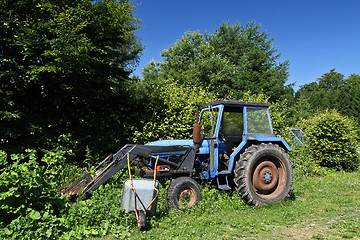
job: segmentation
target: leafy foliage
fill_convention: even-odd
[[[111,183],[98,189],[94,194],[93,198],[87,201],[81,201],[70,206],[67,199],[58,195],[55,191],[64,180],[69,178],[71,168],[62,167],[64,152],[60,150],[56,151],[48,151],[41,160],[37,159],[35,150],[26,150],[26,154],[12,154],[9,159],[14,162],[6,167],[1,174],[0,180],[0,208],[2,213],[0,217],[1,222],[0,229],[0,238],[25,239],[48,239],[52,238],[61,239],[82,239],[93,236],[106,236],[110,234],[119,238],[128,236],[128,230],[129,226],[135,226],[134,216],[126,215],[120,206],[121,198],[121,186],[118,184]],[[3,165],[7,164],[7,155],[4,151],[0,151],[1,160],[0,164]]]
[[[342,74],[335,71],[335,69],[331,69],[329,73],[324,74],[314,82],[303,85],[296,94],[296,96],[298,103],[298,112],[300,112],[301,118],[306,118],[311,116],[315,113],[327,109],[335,109],[342,114],[350,117],[354,117],[354,119],[359,119],[360,87],[360,76],[356,74],[352,74],[347,78]],[[357,122],[359,126],[359,121],[357,121]]]
[[[204,89],[182,86],[177,84],[170,80],[165,79],[158,83],[153,84],[144,82],[139,86],[143,88],[144,97],[147,103],[145,111],[143,113],[146,118],[142,119],[143,127],[138,130],[134,128],[134,141],[142,143],[162,139],[176,138],[183,139],[192,137],[192,127],[195,123],[195,114],[196,108],[215,99],[215,95],[207,93]]]
[[[113,236],[117,239],[126,239],[129,235],[129,230],[136,227],[135,214],[125,214],[125,211],[121,207],[121,192],[122,190],[121,181],[105,185],[101,187],[95,192],[91,199],[84,201],[78,201],[72,205],[66,215],[63,224],[67,231],[62,234],[61,239],[82,239],[92,237],[98,237]]]
[[[275,54],[277,50],[272,47],[272,39],[268,41],[268,34],[264,32],[260,32],[260,26],[253,23],[243,26],[238,23],[233,25],[223,23],[215,33],[210,35],[197,32],[188,32],[170,48],[163,51],[161,55],[164,57],[164,61],[159,63],[150,63],[144,70],[143,76],[145,81],[155,81],[159,79],[171,79],[182,86],[187,85],[200,86],[224,98],[231,92],[234,97],[238,99],[242,98],[245,92],[250,91],[255,94],[264,93],[269,96],[272,101],[284,98],[284,95],[292,93],[291,86],[284,86],[288,76],[288,61],[278,64],[277,63],[280,54]]]
[[[293,93],[290,86],[284,86],[288,77],[288,70],[289,62],[287,61],[278,64],[277,62],[280,56],[272,45],[274,39],[268,39],[269,34],[260,31],[261,26],[251,22],[244,26],[239,23],[232,25],[224,23],[216,30],[215,34],[209,36],[208,40],[210,44],[215,50],[215,54],[223,57],[236,67],[237,71],[235,76],[231,79],[230,89],[237,92],[237,98],[242,97],[242,93],[249,91],[253,93],[266,93],[272,101],[283,99],[285,95]]]
[[[348,170],[352,170],[357,168],[359,164],[358,145],[358,141],[359,137],[354,122],[350,119],[341,115],[335,110],[328,110],[312,118],[303,121],[302,127],[309,139],[309,150],[311,155],[319,165],[331,168]]]
[[[292,151],[290,153],[290,158],[293,163],[293,166],[295,170],[295,173],[299,175],[310,176],[321,176],[326,174],[327,170],[326,168],[322,167],[319,163],[312,155],[308,145],[306,144],[302,146],[294,146],[292,147]]]
[[[123,131],[114,131],[115,126],[121,125],[118,115],[130,110],[128,89],[131,82],[129,76],[142,48],[133,31],[140,27],[132,12],[134,8],[129,1],[104,0],[95,2],[88,0],[34,1],[26,0],[16,1],[6,0],[0,2],[0,50],[1,56],[0,63],[1,125],[2,147],[11,152],[21,151],[20,146],[35,147],[42,147],[62,134],[70,134],[71,138],[78,143],[76,147],[83,151],[87,144],[97,153],[116,144],[112,139],[124,140],[126,136]],[[124,117],[123,121],[131,121]]]
[[[55,191],[59,183],[59,173],[65,170],[56,163],[63,157],[63,152],[59,151],[46,153],[39,163],[34,150],[26,150],[26,154],[12,154],[9,158],[14,162],[6,167],[3,171],[0,178],[0,206],[2,214],[0,215],[1,223],[1,227],[0,236],[4,238],[23,239],[46,238],[59,236],[64,229],[61,224],[63,220],[62,215],[68,208],[65,199],[61,198]],[[1,150],[1,164],[7,163],[7,154]]]

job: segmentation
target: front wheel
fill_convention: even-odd
[[[187,177],[180,177],[175,179],[170,183],[170,184],[167,190],[167,199],[169,206],[175,209],[188,209],[194,207],[200,200],[201,202],[201,191],[200,187],[194,179]]]
[[[144,230],[146,225],[146,212],[142,210],[139,211],[138,227],[140,230]]]
[[[261,205],[279,202],[287,197],[292,188],[293,176],[292,162],[290,161],[289,156],[283,149],[277,145],[270,143],[267,144],[263,143],[259,145],[253,145],[246,149],[244,153],[240,155],[239,161],[237,161],[234,173],[235,175],[234,181],[235,181],[237,191],[240,195],[248,204],[257,205]]]

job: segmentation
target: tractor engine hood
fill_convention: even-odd
[[[146,144],[144,145],[153,146],[176,146],[191,147],[195,147],[194,143],[192,139],[187,139],[183,140],[179,139],[176,139],[172,140],[160,140],[152,142]],[[210,140],[202,140],[201,143],[199,150],[199,154],[209,154],[210,148]]]
[[[179,140],[175,139],[173,140],[160,140],[152,142],[150,142],[144,145],[146,146],[163,147],[163,149],[169,148],[169,151],[167,152],[163,152],[159,153],[160,158],[161,157],[165,157],[169,155],[174,155],[181,154],[179,155],[185,154],[185,151],[183,150],[178,151],[178,150],[173,151],[173,147],[186,147],[184,148],[194,147],[194,144],[192,139]],[[156,155],[156,152],[155,154],[152,155]]]
[[[192,139],[176,139],[172,140],[160,140],[148,143],[144,144],[146,145],[155,146],[175,146],[194,147],[194,144]]]

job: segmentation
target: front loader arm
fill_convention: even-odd
[[[137,157],[142,157],[149,158],[154,155],[166,152],[185,152],[185,155],[179,163],[173,163],[166,159],[159,158],[159,161],[171,165],[175,167],[174,174],[177,170],[191,172],[193,167],[193,163],[195,156],[195,152],[192,148],[180,146],[151,146],[143,145],[127,144],[115,154],[111,154],[104,159],[95,169],[96,171],[95,175],[91,178],[89,173],[85,167],[83,170],[83,174],[78,173],[61,187],[57,191],[59,194],[64,195],[72,199],[82,196],[82,199],[86,199],[90,197],[92,192],[107,181],[119,171],[125,167],[128,163],[132,164]]]

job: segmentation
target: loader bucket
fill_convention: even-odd
[[[56,192],[59,194],[66,196],[67,198],[74,199],[78,196],[80,195],[83,190],[88,184],[91,181],[90,174],[87,169],[88,168],[83,168],[77,173],[69,180],[59,188]]]

